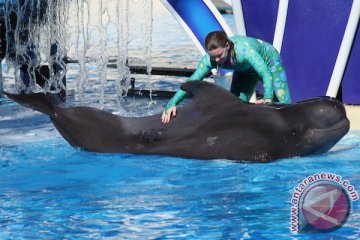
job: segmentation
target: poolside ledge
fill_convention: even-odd
[[[347,116],[350,122],[350,130],[360,130],[360,105],[345,105]]]

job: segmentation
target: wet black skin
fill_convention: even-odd
[[[220,159],[241,160],[255,162],[270,162],[278,159],[326,152],[340,140],[349,130],[349,123],[342,103],[334,98],[324,97],[319,97],[307,100],[290,105],[257,105],[241,102],[236,96],[216,85],[202,81],[193,81],[182,84],[181,88],[194,96],[191,103],[179,109],[176,117],[167,124],[161,123],[161,114],[144,117],[128,118],[115,115],[91,107],[77,107],[63,108],[52,104],[50,99],[44,94],[18,95],[7,94],[8,97],[19,103],[49,115],[54,125],[60,133],[72,146],[95,152],[118,153],[153,154],[200,159]]]

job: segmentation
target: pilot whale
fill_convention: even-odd
[[[318,97],[288,105],[257,105],[243,102],[233,94],[211,83],[203,81],[190,81],[181,85],[181,89],[192,95],[192,102],[178,109],[177,115],[167,125],[161,122],[161,114],[143,117],[122,117],[90,107],[81,106],[64,108],[53,103],[50,97],[42,93],[14,95],[6,92],[7,97],[21,104],[48,115],[59,132],[72,146],[93,152],[112,153],[154,154],[199,159],[219,159],[240,160],[254,162],[268,162],[283,158],[288,158],[326,152],[338,142],[349,130],[349,124],[343,104],[335,98],[327,97]]]

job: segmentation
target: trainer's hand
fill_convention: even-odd
[[[167,110],[163,112],[161,119],[163,123],[168,123],[170,120],[172,115],[174,118],[176,115],[176,106],[174,106],[172,107]]]
[[[272,100],[270,99],[258,99],[260,100],[256,100],[255,104],[271,104],[272,102]]]

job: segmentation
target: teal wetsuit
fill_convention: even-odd
[[[256,89],[256,86],[259,80],[263,82],[264,90],[264,99],[274,99],[274,93],[280,103],[291,103],[291,99],[284,67],[283,67],[280,55],[274,47],[269,43],[250,37],[234,36],[229,39],[234,43],[234,48],[236,55],[236,62],[231,62],[229,53],[228,59],[219,67],[215,62],[211,60],[209,54],[207,53],[203,56],[197,68],[188,81],[197,80],[203,80],[206,75],[214,68],[220,67],[226,69],[234,70],[232,85],[230,91],[237,95],[242,100],[248,102]],[[178,90],[176,93],[166,106],[166,110],[176,105],[184,99],[187,94],[184,90]]]

